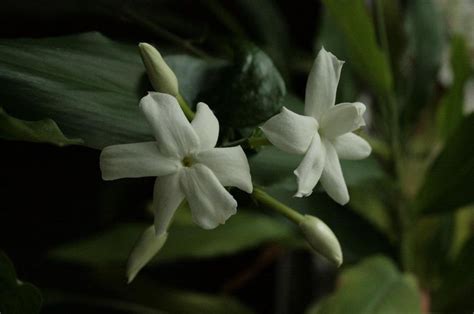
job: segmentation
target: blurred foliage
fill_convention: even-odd
[[[454,37],[451,46],[451,55],[450,62],[454,78],[452,85],[440,101],[440,106],[437,113],[437,120],[439,132],[443,138],[447,139],[457,127],[463,119],[463,111],[465,87],[467,81],[472,72],[470,66],[469,53],[464,39],[460,37]]]
[[[473,220],[473,114],[462,112],[473,58],[465,37],[448,33],[444,13],[436,1],[358,0],[286,1],[152,0],[45,1],[7,0],[0,3],[0,16],[3,26],[0,32],[0,139],[78,146],[61,149],[25,143],[5,146],[3,170],[10,183],[2,210],[2,238],[12,251],[20,273],[30,274],[44,291],[46,313],[254,313],[300,313],[314,300],[307,313],[371,313],[472,312]],[[247,147],[253,180],[269,194],[300,212],[318,216],[328,224],[340,240],[346,263],[334,285],[335,270],[303,250],[306,246],[292,226],[257,206],[250,196],[232,190],[242,210],[217,230],[204,231],[192,224],[186,207],[179,211],[163,249],[132,285],[127,286],[123,275],[126,259],[137,237],[151,221],[145,208],[151,192],[151,181],[143,179],[99,184],[98,149],[111,144],[145,141],[152,137],[137,105],[140,98],[150,89],[136,44],[143,41],[155,44],[178,77],[181,93],[192,106],[198,101],[206,101],[221,119],[221,143],[244,143],[248,137],[260,137],[257,126],[284,106],[302,114],[305,81],[316,52],[322,45],[346,62],[338,90],[337,100],[350,101],[363,97],[368,107],[368,127],[361,134],[375,149],[370,159],[341,162],[351,197],[349,206],[339,206],[318,190],[306,199],[293,198],[296,182],[292,173],[302,158],[270,148]],[[0,312],[37,313],[42,299],[36,287],[18,281],[10,261],[2,253],[0,260]],[[442,87],[438,76],[446,47],[450,47],[453,82]],[[23,221],[25,215],[32,219],[25,224],[33,232],[16,245],[20,232],[10,226],[10,220]],[[304,263],[295,263],[302,253]]]
[[[46,119],[38,121],[27,121],[18,119],[10,116],[0,107],[0,138],[8,140],[16,140],[34,142],[56,144],[54,145],[62,146],[82,143],[82,139],[70,139],[64,136],[64,135],[54,121],[50,119]]]
[[[40,312],[42,301],[41,293],[36,287],[31,284],[20,281],[17,277],[14,267],[12,263],[2,250],[0,253],[0,313],[17,314],[35,314]]]
[[[183,259],[209,258],[236,253],[242,250],[247,250],[269,242],[290,241],[294,236],[292,229],[287,225],[254,211],[247,211],[241,208],[239,214],[225,224],[213,231],[204,230],[196,226],[192,221],[189,212],[189,208],[185,207],[180,209],[178,216],[170,229],[168,238],[164,246],[156,257],[155,262],[160,263],[165,262],[167,263]],[[131,249],[136,240],[147,226],[146,224],[123,224],[114,227],[98,235],[54,249],[51,253],[51,258],[98,267],[102,267],[112,264],[124,266]]]
[[[407,99],[402,117],[412,123],[418,115],[421,110],[434,101],[435,86],[445,43],[444,38],[441,12],[434,1],[414,0],[407,2],[406,24],[407,32],[407,54],[410,59],[403,68],[405,83],[407,86]]]
[[[366,259],[356,266],[346,269],[341,275],[339,281],[339,287],[336,293],[324,299],[305,313],[310,314],[315,314],[322,313],[326,314],[361,313],[421,313],[421,306],[419,294],[415,280],[412,276],[400,273],[389,259],[378,256]]]
[[[429,213],[454,210],[462,206],[472,203],[474,200],[474,193],[472,193],[472,186],[474,175],[474,146],[468,144],[474,132],[474,114],[470,114],[469,116],[465,117],[449,139],[448,139],[444,148],[431,166],[425,178],[425,181],[419,193],[417,201],[417,210],[425,213]]]
[[[351,64],[357,72],[361,79],[365,80],[371,87],[375,93],[382,95],[386,95],[392,88],[393,83],[392,76],[388,60],[377,43],[375,29],[371,18],[365,8],[363,0],[322,0],[326,7],[331,18],[340,30],[344,37],[345,48]]]

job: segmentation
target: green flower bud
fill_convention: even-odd
[[[174,73],[166,63],[162,57],[158,50],[151,45],[146,43],[140,43],[139,45],[140,53],[148,75],[150,81],[155,91],[169,94],[176,97],[179,95],[178,81]]]
[[[158,252],[162,248],[165,243],[167,239],[168,233],[166,232],[156,236],[155,227],[152,225],[143,232],[140,237],[135,244],[129,256],[127,266],[126,274],[128,283],[130,283],[135,278],[138,273]]]
[[[313,250],[322,255],[332,262],[338,267],[341,265],[343,260],[342,251],[338,240],[333,232],[323,221],[316,217],[308,215],[304,215],[304,219],[300,222],[299,226],[307,241]]]

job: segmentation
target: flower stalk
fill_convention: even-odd
[[[303,215],[277,200],[259,188],[254,187],[253,196],[257,201],[259,203],[263,205],[269,209],[271,209],[281,214],[286,217],[290,220],[299,225],[304,219]]]
[[[182,94],[178,94],[176,97],[177,100],[183,112],[188,120],[191,121],[194,119],[195,114],[186,101],[181,95]]]

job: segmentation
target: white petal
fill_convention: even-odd
[[[327,138],[333,138],[355,130],[365,125],[363,114],[366,108],[365,105],[359,102],[353,103],[341,103],[329,109],[322,117],[320,121],[320,134]]]
[[[143,232],[140,237],[135,244],[129,256],[127,264],[127,269],[126,271],[128,283],[132,281],[143,267],[154,257],[163,246],[167,239],[168,233],[164,233],[160,235],[156,235],[154,226],[152,225]]]
[[[311,195],[314,188],[318,182],[321,176],[324,166],[326,155],[324,146],[322,144],[321,139],[318,133],[316,133],[313,138],[313,140],[305,156],[300,164],[294,173],[297,176],[298,190],[294,197],[300,197],[307,196]]]
[[[253,189],[248,161],[243,149],[239,146],[235,147],[221,148],[215,148],[201,152],[196,156],[196,160],[209,168],[214,174],[223,186],[234,186],[248,193],[251,193]]]
[[[216,117],[207,104],[200,102],[197,106],[197,111],[195,117],[191,123],[200,140],[200,149],[203,150],[214,148],[217,142],[219,133],[219,123]]]
[[[182,171],[170,175],[156,178],[154,189],[153,203],[154,221],[157,235],[164,233],[167,229],[177,208],[184,199],[184,195],[179,182]]]
[[[225,222],[228,218],[236,213],[237,203],[230,193],[222,186],[216,177],[209,168],[201,164],[196,164],[189,168],[184,168],[180,182],[191,210],[194,222],[205,229],[212,229]]]
[[[331,53],[322,48],[315,60],[307,81],[305,99],[305,115],[314,117],[318,119],[330,108],[335,105],[336,93],[341,71],[344,61],[339,60]]]
[[[175,172],[179,169],[180,165],[179,161],[163,156],[158,149],[156,141],[140,143],[116,145],[105,147],[102,151],[100,157],[100,166],[103,180],[113,180],[123,178],[130,178],[167,175],[171,173]]]
[[[321,176],[321,183],[323,187],[330,197],[338,203],[342,205],[346,204],[349,200],[349,196],[346,184],[343,175],[339,160],[335,149],[333,145],[328,141],[324,141],[324,145],[326,149],[326,160],[325,164],[324,169]]]
[[[283,107],[280,113],[268,120],[261,128],[268,140],[277,147],[289,153],[304,154],[308,149],[312,139],[318,128],[318,122],[314,118],[297,114]]]
[[[147,96],[143,97],[140,102],[140,106],[151,128],[158,143],[158,147],[162,154],[168,156],[182,158],[191,152],[196,151],[199,146],[199,139],[193,128],[186,118],[175,97],[167,94],[154,92],[150,92]]]
[[[339,159],[352,160],[356,160],[363,159],[369,156],[371,152],[371,147],[369,143],[361,137],[351,132],[337,137],[332,140],[332,144],[333,144],[336,150]]]

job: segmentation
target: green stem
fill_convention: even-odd
[[[248,139],[248,145],[252,148],[254,149],[259,147],[268,145],[272,145],[268,139],[267,138],[262,136],[263,137],[252,137]]]
[[[254,190],[252,194],[255,199],[261,204],[268,208],[273,210],[285,216],[290,220],[299,225],[304,218],[301,214],[289,207],[274,198],[262,190],[258,188],[254,187]]]
[[[192,121],[195,115],[195,114],[191,109],[185,99],[179,94],[178,93],[177,99],[179,104],[185,115],[189,121]]]
[[[404,182],[403,159],[403,151],[402,144],[400,140],[399,113],[397,100],[392,89],[380,95],[379,100],[388,107],[389,111],[384,113],[388,115],[389,126],[390,124],[389,133],[395,176],[398,183],[397,189],[401,196],[397,201],[396,207],[399,226],[399,240],[401,244],[400,253],[403,267],[405,269],[409,268],[410,254],[406,247],[407,235],[410,229],[412,222],[411,211],[403,196],[401,183]],[[386,57],[390,73],[393,78],[388,40],[382,3],[382,0],[377,0],[375,2],[379,36],[381,47]]]

